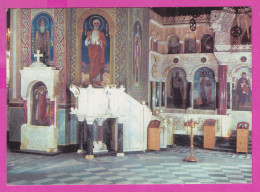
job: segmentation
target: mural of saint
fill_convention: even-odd
[[[247,77],[246,79],[246,74],[244,71],[242,74],[242,78],[240,78],[237,84],[237,89],[239,97],[239,101],[240,105],[244,105],[245,103],[249,103],[250,86]]]
[[[91,15],[86,18],[83,24],[82,42],[82,64],[81,68],[83,84],[91,84],[96,87],[101,87],[105,85],[110,83],[109,73],[110,59],[110,46],[109,27],[107,22],[102,16],[94,14],[96,15]]]
[[[40,60],[42,62],[46,64],[47,65],[52,65],[53,63],[53,49],[54,51],[53,44],[53,33],[54,35],[53,22],[52,17],[46,13],[40,13],[33,19],[32,23],[31,34],[31,62],[35,61],[34,54],[36,54],[38,49],[43,56]]]
[[[184,83],[183,79],[179,76],[179,72],[177,71],[175,74],[175,78],[172,73],[171,86],[171,94],[173,103],[175,107],[179,107],[182,106],[183,102],[184,94]]]
[[[187,89],[188,87],[188,82],[186,79],[186,75],[185,71],[181,68],[179,67],[175,67],[168,72],[167,79],[167,107],[170,108],[175,108],[184,109],[185,107],[188,94],[189,90]]]
[[[44,55],[43,56],[40,61],[46,64],[50,63],[49,62],[50,54],[50,39],[49,30],[48,32],[45,28],[45,23],[43,19],[41,19],[40,22],[40,26],[37,32],[36,31],[35,41],[34,52],[37,53],[37,50],[40,50],[40,53]]]
[[[135,32],[134,39],[134,66],[133,70],[134,78],[134,85],[135,87],[139,87],[140,81],[141,59],[141,50],[142,46],[141,41],[140,25],[137,21],[134,28]]]
[[[194,105],[194,109],[200,109],[213,110],[216,108],[216,104],[215,85],[215,75],[212,69],[211,69],[207,67],[201,67],[203,68],[199,68],[195,73],[194,78],[194,87],[193,91]]]
[[[103,79],[104,67],[105,59],[104,54],[105,56],[106,39],[104,34],[100,29],[99,31],[100,21],[96,18],[93,22],[94,29],[89,32],[87,32],[87,37],[85,41],[85,45],[88,47],[88,51],[90,63],[90,68],[89,72],[90,78],[90,82],[94,82],[99,83],[104,80]]]
[[[252,101],[251,96],[252,98],[251,81],[251,73],[249,68],[247,67],[242,67],[236,71],[233,75],[232,73],[232,77],[236,79],[236,84],[234,85],[233,83],[233,88],[232,97],[233,97],[232,101],[233,101],[232,105],[232,109],[235,110],[246,110],[250,111],[252,106]]]
[[[212,91],[212,85],[211,80],[207,77],[207,73],[209,73],[205,70],[206,71],[202,71],[202,72],[199,82],[198,88],[199,92],[198,105],[202,105],[200,106],[204,107],[209,105],[211,101]]]
[[[42,83],[38,83],[34,86],[33,91],[33,105],[32,110],[33,108],[32,114],[33,118],[32,119],[32,124],[37,125],[45,126],[50,124],[50,100],[46,97],[48,96],[48,92],[46,86]]]

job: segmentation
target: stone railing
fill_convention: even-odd
[[[252,50],[252,45],[251,44],[249,45],[232,45],[231,47],[231,51],[234,52],[251,52]]]

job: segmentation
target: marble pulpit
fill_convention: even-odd
[[[57,94],[57,89],[58,75],[59,71],[54,67],[47,67],[44,63],[40,62],[39,57],[40,55],[38,51],[37,57],[37,61],[33,63],[28,67],[25,67],[20,71],[21,75],[21,95],[23,99],[23,124],[21,127],[21,143],[20,150],[28,150],[50,152],[57,152],[57,115],[57,104],[56,100]]]
[[[152,113],[148,107],[144,103],[142,104],[137,101],[127,94],[125,92],[123,87],[117,88],[114,86],[107,86],[103,88],[94,88],[90,85],[86,88],[78,87],[74,85],[70,85],[70,89],[76,98],[76,107],[71,109],[71,114],[76,114],[80,123],[86,121],[86,126],[84,131],[90,133],[88,134],[93,135],[93,122],[95,121],[99,122],[98,125],[99,138],[98,141],[94,141],[92,135],[92,138],[88,140],[87,145],[91,145],[89,152],[87,149],[87,157],[93,157],[93,152],[102,150],[106,150],[106,144],[102,142],[100,131],[102,131],[102,122],[108,118],[112,118],[116,119],[116,123],[117,135],[115,143],[117,143],[117,149],[118,155],[123,154],[123,152],[134,151],[145,151],[147,148],[147,128],[150,121],[152,117]]]

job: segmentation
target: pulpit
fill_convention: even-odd
[[[237,154],[239,152],[243,152],[248,153],[248,142],[249,132],[248,127],[249,129],[249,123],[245,122],[239,122],[237,125],[237,139],[236,150]]]
[[[152,120],[149,124],[148,129],[148,150],[156,150],[156,151],[160,150],[160,121],[156,120]]]
[[[85,146],[81,143],[84,142],[87,146],[87,153],[86,158],[89,159],[93,158],[95,153],[108,151],[107,150],[106,142],[105,144],[102,139],[103,137],[102,124],[107,119],[114,119],[115,125],[114,137],[115,139],[114,143],[116,144],[115,150],[117,151],[117,156],[123,156],[125,151],[143,151],[147,149],[147,128],[153,114],[145,104],[141,104],[124,92],[124,87],[116,88],[115,84],[101,88],[95,88],[90,85],[86,88],[79,87],[75,85],[70,85],[70,89],[76,98],[76,107],[71,109],[71,113],[76,115],[81,125],[83,121],[86,121],[85,126],[79,126],[85,128],[79,132],[87,137],[78,137],[84,139],[80,141],[80,146]],[[96,140],[94,140],[93,133],[94,128],[98,132],[98,136]],[[97,122],[98,126],[93,126],[94,122]],[[80,152],[84,151],[82,148]]]
[[[204,126],[204,148],[213,149],[214,149],[215,145],[215,132],[216,120],[212,119],[209,119],[205,121]]]

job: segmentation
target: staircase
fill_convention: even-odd
[[[220,151],[236,153],[236,131],[234,131],[229,138],[228,141],[219,143],[218,145],[216,142],[216,145],[214,149],[216,151]],[[252,131],[249,132],[248,145],[248,153],[251,154],[252,154]]]

